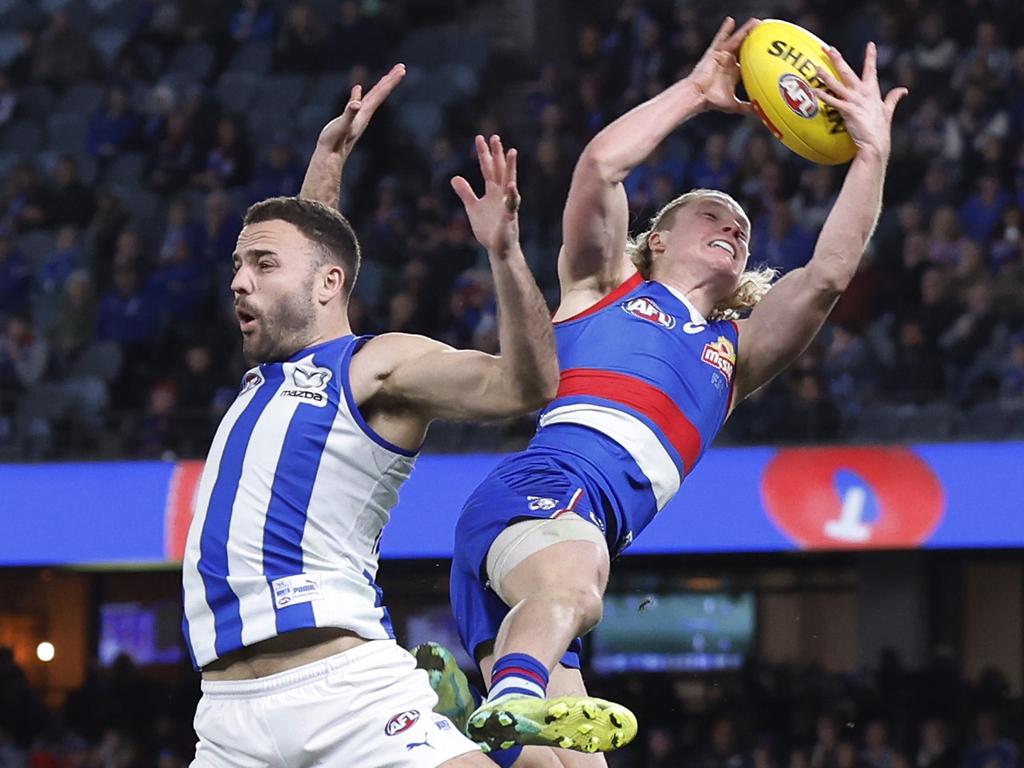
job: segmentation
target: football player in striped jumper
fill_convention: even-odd
[[[184,633],[195,667],[202,670],[202,696],[194,722],[199,738],[194,766],[332,766],[336,768],[469,768],[494,764],[446,718],[431,712],[437,698],[412,656],[395,644],[391,623],[375,580],[380,537],[432,419],[496,419],[537,409],[554,396],[558,375],[549,313],[518,246],[516,150],[505,151],[498,137],[475,139],[486,192],[478,199],[465,178],[452,180],[476,236],[488,252],[499,306],[500,355],[457,349],[425,337],[391,332],[374,337],[352,335],[346,309],[361,257],[355,234],[336,206],[343,162],[376,107],[403,76],[398,66],[363,99],[357,88],[344,113],[323,130],[302,194],[328,202],[293,197],[264,200],[248,209],[235,251],[232,289],[248,370],[214,437],[198,490],[183,563]]]
[[[681,123],[707,110],[746,114],[750,107],[736,98],[739,47],[756,19],[739,28],[728,18],[690,75],[613,122],[588,143],[576,166],[563,218],[563,246],[557,261],[562,301],[554,317],[561,373],[558,395],[540,414],[538,432],[525,451],[501,462],[467,500],[457,525],[450,597],[462,640],[490,682],[488,698],[468,719],[468,731],[503,766],[604,766],[603,752],[625,743],[636,731],[635,719],[620,706],[587,696],[579,668],[580,637],[600,622],[610,560],[624,551],[678,490],[714,438],[733,407],[780,372],[807,347],[852,277],[880,212],[893,111],[905,89],[880,94],[872,45],[859,77],[834,49],[828,52],[843,79],[821,74],[833,94],[818,95],[842,114],[858,151],[808,264],[785,275],[771,290],[772,270],[747,270],[750,222],[739,204],[723,191],[693,190],[668,203],[635,241],[627,239],[628,209],[623,180]]]

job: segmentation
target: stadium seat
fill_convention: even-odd
[[[132,186],[140,183],[148,162],[146,155],[138,152],[126,152],[117,154],[104,174],[104,182],[110,184]]]
[[[1010,426],[1010,411],[997,402],[983,402],[975,405],[964,413],[960,414],[956,422],[957,438],[962,439],[999,439],[1005,436]]]
[[[361,263],[360,268],[353,292],[366,306],[371,308],[376,306],[379,300],[383,279],[383,274],[379,265],[373,260],[364,258]]]
[[[71,4],[69,0],[37,0],[39,6],[42,11],[48,14],[51,14],[56,11],[67,8]]]
[[[323,106],[332,111],[338,107],[346,100],[350,90],[348,77],[344,75],[328,74],[316,78],[310,86],[305,99],[307,107]],[[404,82],[395,93],[407,87]]]
[[[98,342],[84,350],[76,360],[70,372],[70,377],[94,377],[106,383],[113,381],[119,374],[122,362],[122,353],[120,347],[114,342]]]
[[[253,107],[258,115],[275,111],[282,113],[290,113],[297,108],[302,101],[307,89],[307,79],[297,75],[275,75],[263,79],[257,91]]]
[[[947,402],[937,401],[922,405],[912,410],[906,410],[901,413],[901,430],[906,435],[913,435],[915,439],[938,442],[948,440],[953,432],[956,415],[954,410]]]
[[[55,234],[49,230],[37,229],[28,232],[19,236],[17,240],[17,249],[27,257],[33,265],[37,265],[50,254],[52,253],[55,247]]]
[[[82,82],[71,86],[57,101],[54,108],[55,114],[72,114],[81,116],[90,117],[100,108],[104,101],[105,95],[105,89],[97,83],[89,82]]]
[[[19,114],[23,116],[27,116],[40,121],[45,120],[51,114],[55,98],[51,89],[45,85],[36,83],[27,86],[20,91],[18,104]]]
[[[49,119],[47,127],[47,135],[48,145],[51,149],[61,152],[78,153],[84,151],[89,128],[89,116],[71,113],[69,114],[55,114]]]
[[[199,82],[205,81],[211,71],[215,61],[215,54],[211,47],[204,43],[191,43],[182,47],[171,57],[166,69],[166,74],[183,74],[188,76],[192,81]]]
[[[260,85],[260,76],[250,72],[229,71],[223,73],[218,80],[215,89],[217,97],[225,112],[230,113],[245,113],[251,104]]]
[[[434,73],[439,82],[446,84],[457,97],[464,98],[473,96],[477,93],[479,86],[479,76],[477,70],[470,65],[457,63],[449,63],[441,66]]]
[[[91,38],[93,46],[103,57],[108,67],[111,65],[129,38],[125,30],[114,27],[102,27],[93,31]]]
[[[272,58],[272,48],[268,43],[249,42],[238,49],[231,59],[226,69],[233,72],[250,72],[256,74],[264,74],[269,70]]]
[[[0,136],[0,152],[10,152],[28,155],[37,152],[42,145],[42,132],[39,125],[35,121],[27,119],[21,119],[8,126]]]
[[[88,0],[88,4],[96,14],[102,17],[109,13],[114,6],[118,4],[118,0]]]
[[[17,53],[19,49],[19,42],[16,34],[12,32],[4,32],[0,34],[0,66],[5,67],[13,58]]]
[[[151,192],[139,188],[135,185],[117,184],[111,184],[110,187],[121,199],[123,207],[129,212],[135,225],[145,234],[148,227],[154,224],[162,207],[162,198]]]
[[[407,103],[398,113],[396,117],[400,125],[414,140],[422,149],[428,150],[433,139],[441,129],[443,125],[443,115],[440,107],[433,103],[421,101]]]
[[[34,27],[44,22],[45,16],[34,2],[23,2],[12,4],[9,10],[0,15],[0,29],[14,31],[21,27],[28,26]]]
[[[908,406],[902,406],[885,403],[875,403],[864,408],[856,419],[851,435],[857,442],[883,442],[896,441],[902,437],[901,421]]]

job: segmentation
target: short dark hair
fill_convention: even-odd
[[[275,220],[285,221],[293,225],[310,241],[315,245],[325,260],[341,266],[345,274],[343,289],[346,299],[350,295],[358,273],[361,259],[359,243],[351,225],[341,213],[319,202],[295,197],[273,197],[256,203],[249,207],[244,217],[244,226]]]

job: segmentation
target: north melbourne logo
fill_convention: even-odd
[[[256,388],[264,382],[263,376],[258,372],[254,370],[248,372],[243,379],[242,385],[240,389],[239,395],[242,395]]]

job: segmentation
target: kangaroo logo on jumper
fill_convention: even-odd
[[[387,736],[394,736],[404,732],[410,728],[418,721],[420,714],[418,710],[406,710],[391,717],[387,722],[384,730]]]
[[[310,389],[321,390],[325,389],[332,376],[332,372],[328,369],[319,367],[309,368],[296,366],[294,370],[293,377],[296,386],[303,389]]]
[[[701,361],[720,371],[726,378],[731,380],[735,366],[736,360],[735,348],[730,340],[720,335],[716,341],[705,344],[701,357]]]
[[[332,377],[332,372],[326,368],[311,366],[296,365],[292,370],[291,378],[296,388],[281,389],[278,396],[296,398],[303,402],[321,407],[327,404],[328,400],[325,390]]]
[[[289,605],[305,603],[321,599],[322,595],[321,588],[321,576],[317,573],[305,573],[275,579],[270,585],[273,592],[275,605],[279,609]]]
[[[554,499],[528,495],[527,497],[529,510],[533,511],[553,509],[557,505],[557,501]]]
[[[816,116],[819,110],[817,99],[807,82],[797,75],[790,73],[785,73],[778,79],[778,87],[784,101],[791,111],[803,118],[810,119]]]
[[[627,313],[633,316],[662,326],[667,329],[675,328],[676,322],[675,317],[663,311],[652,299],[645,297],[637,297],[621,304],[622,309]]]
[[[263,376],[257,371],[253,370],[248,372],[243,379],[242,385],[240,389],[239,397],[262,384],[264,380]]]

